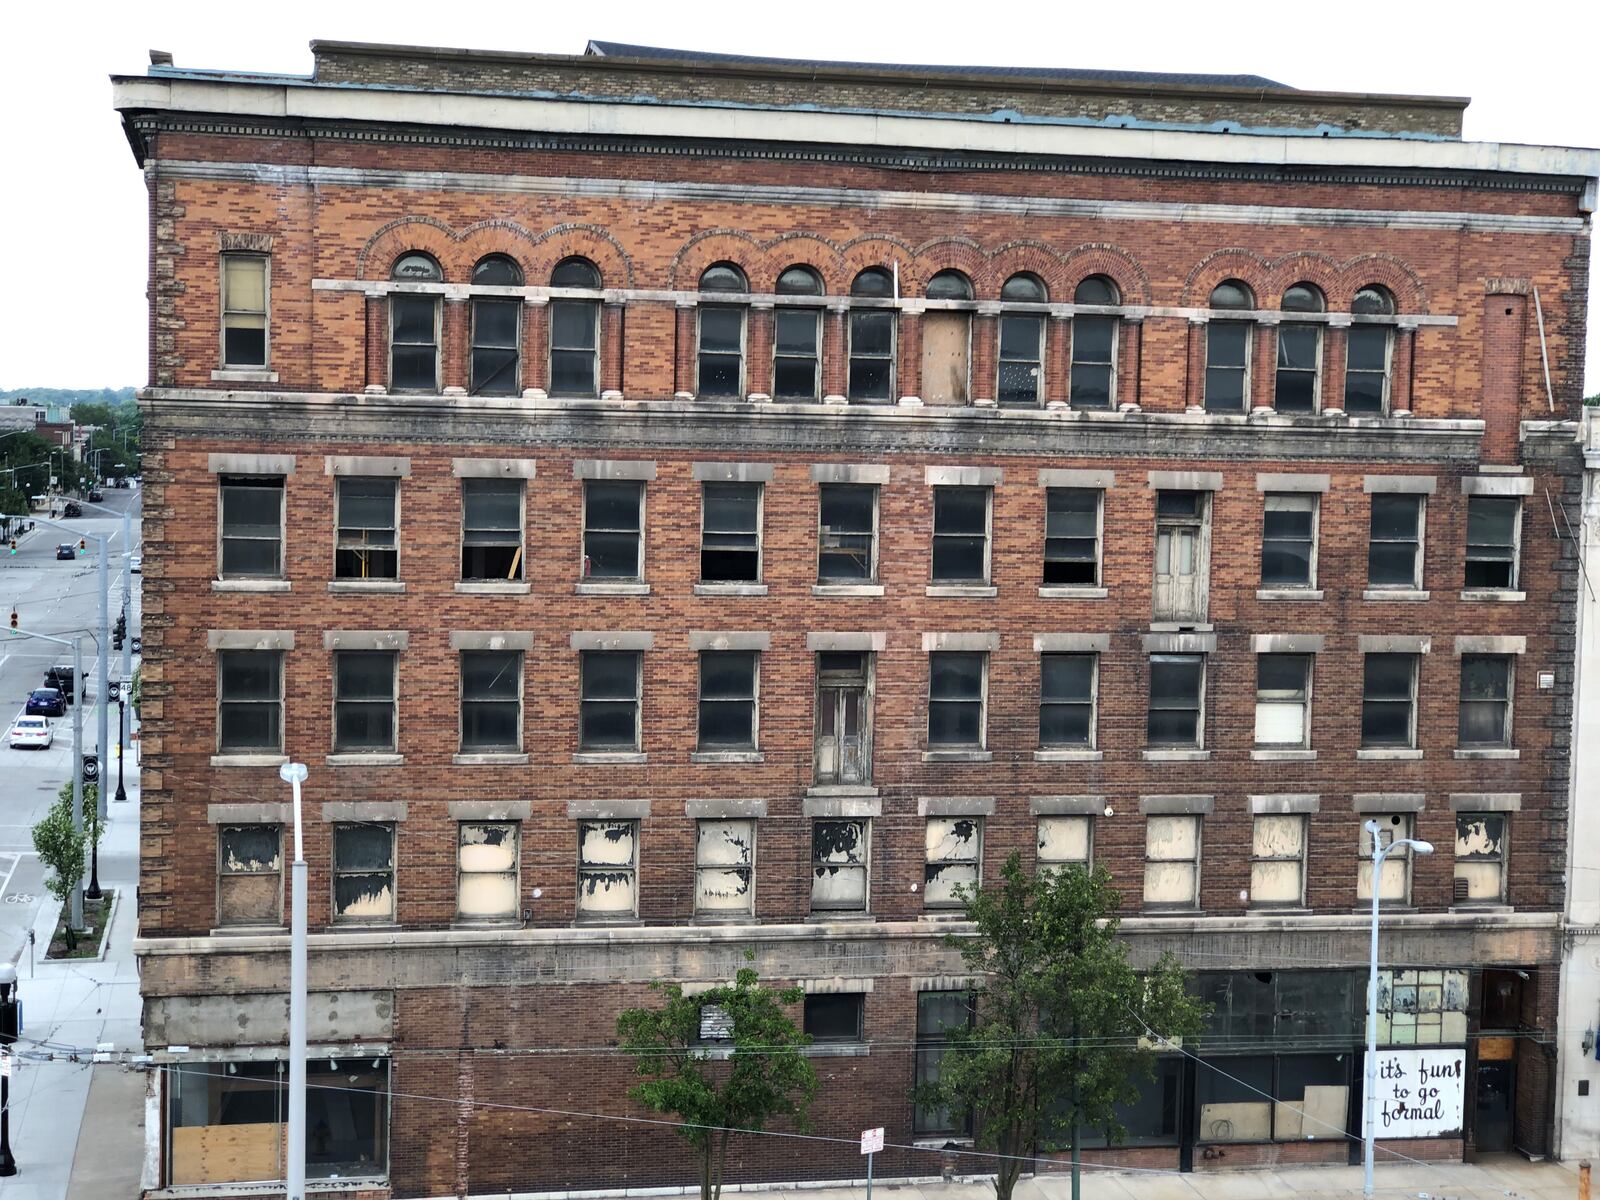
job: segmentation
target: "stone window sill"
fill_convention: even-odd
[[[747,750],[743,751],[695,751],[690,753],[690,762],[700,764],[723,764],[760,763],[764,762],[764,754],[756,750]]]
[[[209,932],[210,937],[250,936],[281,935],[287,924],[281,921],[276,923],[245,924],[212,928]]]
[[[1422,602],[1430,601],[1431,596],[1430,591],[1404,588],[1380,588],[1363,590],[1362,599],[1366,601]]]
[[[1415,748],[1367,748],[1357,750],[1356,757],[1358,761],[1418,761],[1424,758],[1423,750]]]
[[[337,753],[327,755],[324,760],[326,765],[334,767],[387,767],[404,765],[405,759],[404,754],[392,753]]]
[[[1186,762],[1209,761],[1211,757],[1211,751],[1203,749],[1171,750],[1145,749],[1141,753],[1142,760],[1149,762]]]
[[[619,582],[613,583],[591,582],[581,582],[575,585],[574,591],[576,595],[617,596],[644,596],[650,594],[650,585],[642,582]]]
[[[588,928],[599,928],[638,927],[644,924],[636,914],[628,914],[614,917],[582,916],[572,922],[570,927],[575,929]]]
[[[212,579],[211,590],[217,592],[261,593],[282,593],[291,591],[290,581],[282,579]]]
[[[249,753],[230,753],[213,754],[209,761],[209,766],[226,768],[239,767],[277,767],[289,761],[286,755],[274,753],[253,754]]]
[[[988,585],[929,585],[924,588],[926,596],[940,598],[995,598],[998,593],[997,587]]]
[[[454,582],[454,591],[458,594],[497,595],[525,595],[530,593],[531,585],[528,581],[505,580],[463,580]]]
[[[522,928],[522,921],[515,915],[505,917],[471,918],[457,918],[448,926],[453,930],[486,930]]]
[[[870,1046],[865,1043],[814,1043],[800,1048],[800,1054],[804,1057],[826,1058],[835,1057],[863,1057],[870,1056]]]
[[[625,752],[602,752],[590,751],[573,753],[571,762],[578,765],[641,764],[647,761],[646,753],[637,751]]]
[[[814,785],[806,789],[805,795],[810,798],[875,798],[879,796],[879,789],[869,785]]]
[[[1208,633],[1216,631],[1214,623],[1201,621],[1197,622],[1190,622],[1159,620],[1152,620],[1148,630],[1153,633]]]
[[[279,374],[275,371],[267,369],[229,368],[213,369],[209,375],[212,382],[252,383],[279,383]]]
[[[452,756],[452,765],[479,766],[525,765],[530,761],[528,753],[507,751],[505,752],[479,752],[457,753]]]
[[[1145,905],[1140,910],[1140,916],[1147,917],[1174,917],[1185,918],[1202,917],[1206,915],[1205,911],[1194,905]]]
[[[1256,599],[1264,601],[1322,601],[1326,593],[1320,588],[1263,588],[1256,591]]]
[[[1503,748],[1487,747],[1483,748],[1459,748],[1453,751],[1453,757],[1457,760],[1515,760],[1520,758],[1520,750],[1516,748]]]
[[[1466,903],[1450,906],[1448,910],[1451,914],[1484,915],[1510,914],[1516,911],[1514,906],[1499,902],[1492,903]]]
[[[1310,908],[1299,905],[1283,905],[1253,904],[1247,906],[1246,911],[1249,916],[1258,917],[1304,916],[1313,913]]]
[[[1508,603],[1522,602],[1527,599],[1526,591],[1499,589],[1465,589],[1460,592],[1460,600],[1469,602]]]
[[[768,585],[763,583],[741,582],[711,582],[709,583],[696,583],[693,587],[693,594],[697,596],[735,596],[756,597],[768,595]]]
[[[747,925],[756,921],[753,913],[747,911],[742,913],[729,913],[720,915],[704,914],[697,914],[691,920],[690,924],[697,926],[704,926],[725,927]]]
[[[1318,757],[1316,749],[1298,748],[1254,748],[1251,752],[1252,761],[1277,762],[1313,761]]]
[[[859,923],[871,923],[875,921],[875,916],[869,912],[861,910],[845,910],[829,911],[812,911],[806,918],[806,924]]]
[[[1058,749],[1040,749],[1033,752],[1034,762],[1056,763],[1077,762],[1093,762],[1102,761],[1104,756],[1102,750],[1087,748],[1079,748],[1073,749],[1062,748]]]
[[[335,580],[327,582],[328,593],[404,593],[406,589],[406,582],[395,580]]]
[[[985,763],[993,760],[992,751],[981,749],[950,749],[948,750],[930,750],[922,753],[922,762],[927,763],[952,762]]]
[[[400,923],[394,920],[378,921],[346,921],[336,920],[324,927],[319,932],[339,933],[344,932],[362,932],[378,930],[395,930],[401,928]]]
[[[1039,598],[1056,599],[1098,600],[1107,598],[1109,593],[1107,587],[1081,586],[1055,586],[1045,585],[1038,588]]]
[[[883,584],[814,584],[811,589],[813,596],[842,598],[855,597],[881,597],[886,593]]]

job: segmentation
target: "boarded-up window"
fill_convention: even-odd
[[[463,918],[483,920],[515,919],[518,912],[518,825],[513,822],[462,822],[459,827],[458,858],[458,913]]]
[[[841,820],[819,819],[812,823],[812,909],[817,911],[836,910],[866,910],[868,891],[868,840],[870,825],[866,819]]]
[[[707,1004],[701,1006],[698,1033],[698,1041],[703,1042],[729,1042],[733,1036],[733,1023],[732,1016],[724,1006]]]
[[[1464,883],[1466,901],[1473,903],[1500,903],[1504,896],[1506,815],[1499,813],[1463,814],[1456,817],[1455,870],[1458,897]]]
[[[463,514],[461,576],[463,580],[517,580],[523,578],[523,481],[519,479],[463,479],[462,484]]]
[[[923,342],[922,363],[923,400],[929,404],[968,404],[970,397],[970,349],[971,315],[965,312],[933,311],[924,314],[921,326]]]
[[[1197,1139],[1204,1143],[1220,1143],[1270,1140],[1272,1135],[1273,1058],[1269,1056],[1228,1057],[1225,1070],[1202,1071],[1196,1081],[1200,1111]]]
[[[1262,815],[1254,818],[1250,902],[1256,906],[1297,906],[1303,903],[1306,818],[1301,815]]]
[[[1146,907],[1193,907],[1197,901],[1201,817],[1192,815],[1152,815],[1147,817],[1144,903]]]
[[[753,910],[753,854],[756,822],[745,819],[707,819],[698,821],[696,851],[696,910],[709,915],[750,914]]]
[[[638,822],[631,820],[586,820],[578,822],[578,880],[577,913],[580,918],[613,919],[633,917],[637,912],[637,886],[636,881]]]
[[[218,926],[280,924],[282,917],[281,827],[276,825],[223,825],[218,828]]]
[[[927,907],[961,907],[963,900],[956,890],[961,888],[966,896],[978,889],[981,871],[982,819],[970,817],[938,817],[928,819],[925,832],[925,866],[924,901]]]
[[[1039,817],[1037,836],[1037,859],[1039,871],[1055,871],[1070,866],[1077,866],[1087,870],[1091,864],[1092,844],[1092,816],[1057,815]]]
[[[389,824],[352,823],[334,825],[333,860],[334,916],[336,921],[355,922],[390,922],[395,916],[394,826]]]
[[[1395,840],[1411,838],[1411,815],[1390,813],[1361,818],[1358,848],[1359,859],[1358,868],[1357,897],[1363,901],[1370,901],[1372,896],[1372,835],[1365,827],[1367,819],[1375,819],[1380,826],[1379,845],[1384,846]],[[1410,866],[1410,846],[1402,846],[1392,851],[1385,857],[1382,867],[1380,901],[1406,903],[1409,898]]]

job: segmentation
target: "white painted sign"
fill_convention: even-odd
[[[885,1131],[883,1127],[862,1131],[860,1152],[865,1155],[883,1151],[885,1142]]]
[[[1381,1139],[1451,1136],[1462,1132],[1465,1088],[1465,1050],[1460,1048],[1379,1049],[1376,1054],[1376,1136]]]

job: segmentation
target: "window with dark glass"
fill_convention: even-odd
[[[738,397],[744,394],[744,345],[747,308],[743,305],[719,304],[702,299],[698,309],[699,336],[697,394],[703,397],[724,398]],[[702,296],[720,294],[743,296],[748,294],[748,284],[743,272],[730,263],[713,265],[702,274],[699,285]]]
[[[1322,324],[1295,321],[1286,318],[1278,327],[1274,406],[1279,413],[1310,413],[1316,411],[1319,393]],[[1309,284],[1297,284],[1286,291],[1282,299],[1282,309],[1289,313],[1321,313],[1326,309],[1321,291]]]
[[[781,304],[775,309],[773,397],[778,400],[817,400],[820,393],[821,308],[811,306],[786,306]],[[824,292],[821,278],[813,268],[802,265],[788,267],[779,277],[775,292],[780,296],[822,296]]]
[[[276,753],[282,749],[282,651],[231,650],[218,652],[219,700],[217,745],[219,752]]]
[[[580,749],[602,751],[636,751],[639,747],[639,724],[642,665],[640,653],[635,651],[584,651],[581,655]]]
[[[644,484],[637,482],[614,482],[586,481],[584,492],[584,577],[599,580],[637,580],[642,578],[642,527]]]
[[[1389,377],[1393,328],[1391,324],[1356,323],[1348,330],[1344,411],[1356,415],[1379,415],[1386,411],[1389,389]],[[1381,287],[1369,286],[1361,289],[1354,298],[1351,311],[1358,316],[1392,316],[1396,310],[1392,296]]]
[[[224,476],[219,480],[220,530],[220,574],[222,578],[281,578],[283,571],[283,536],[285,481],[283,477]]]
[[[1261,581],[1264,588],[1285,587],[1313,587],[1318,506],[1318,495],[1307,493],[1267,493],[1264,504]]]
[[[393,752],[396,747],[397,655],[391,651],[337,651],[334,656],[334,748],[336,752],[374,753]]]
[[[1424,497],[1418,494],[1378,494],[1371,497],[1368,585],[1373,588],[1393,587],[1414,589],[1421,587],[1422,545]]]
[[[811,910],[816,911],[865,911],[868,905],[870,820],[865,819],[815,819],[812,823],[812,879]]]
[[[934,583],[987,584],[989,577],[989,529],[991,489],[987,487],[941,486],[933,488],[934,510],[931,578]]]
[[[701,580],[708,582],[755,582],[761,579],[761,541],[762,485],[757,483],[704,482],[703,489],[702,531],[700,562]]]
[[[274,824],[257,825],[218,825],[218,895],[217,922],[219,926],[252,925],[278,925],[282,919],[282,862],[281,847],[282,827]]]
[[[950,1031],[968,1029],[972,1024],[975,1010],[972,993],[966,990],[918,992],[914,1084],[918,1088],[931,1087],[939,1082],[943,1058],[950,1043]],[[918,1136],[933,1135],[965,1136],[971,1132],[973,1123],[971,1111],[957,1111],[919,1103],[914,1108],[914,1131]]]
[[[267,332],[269,263],[264,255],[227,253],[222,256],[222,365],[226,368],[261,369],[267,366]]]
[[[804,996],[803,1030],[815,1042],[861,1042],[863,1033],[864,993],[814,993]]]
[[[333,909],[335,921],[361,923],[394,921],[395,915],[394,825],[379,823],[340,823],[333,826]]]
[[[463,523],[462,528],[461,574],[463,580],[521,580],[524,576],[522,515],[524,482],[520,479],[468,478],[462,480]]]
[[[1043,570],[1043,583],[1048,586],[1098,586],[1100,582],[1102,490],[1087,488],[1047,488],[1046,493],[1046,523]]]
[[[1119,1147],[1177,1145],[1179,1138],[1179,1114],[1182,1108],[1184,1059],[1179,1055],[1163,1055],[1154,1062],[1154,1078],[1148,1079],[1136,1074],[1132,1082],[1137,1089],[1136,1098],[1130,1102],[1116,1104],[1112,1111],[1113,1119],[1125,1134],[1114,1143]],[[1080,1146],[1100,1148],[1111,1145],[1103,1129],[1084,1127],[1080,1134]],[[1062,1145],[1051,1144],[1052,1149],[1064,1149],[1070,1146],[1069,1136]]]
[[[598,396],[599,388],[599,326],[600,304],[598,298],[553,297],[550,302],[550,395],[577,398]],[[568,258],[557,264],[552,273],[550,284],[552,288],[597,291],[601,288],[601,276],[594,264],[583,258]]]
[[[1468,520],[1465,565],[1465,588],[1513,590],[1518,582],[1518,550],[1521,504],[1520,499],[1473,496],[1468,498]]]
[[[1044,373],[1045,317],[1043,312],[1003,312],[998,319],[998,404],[1013,406],[1037,406],[1043,398]],[[1013,276],[1004,283],[1001,292],[1001,303],[1043,304],[1048,301],[1047,288],[1037,276],[1025,273]]]
[[[701,751],[754,750],[757,743],[758,652],[739,650],[717,651],[700,651],[698,726],[698,746]]]
[[[1460,660],[1461,668],[1459,710],[1459,744],[1464,747],[1506,747],[1511,745],[1511,724],[1513,657],[1504,655],[1463,655]]]
[[[1040,747],[1091,748],[1094,744],[1096,691],[1098,655],[1091,653],[1046,653],[1041,655],[1041,684],[1039,730]]]
[[[471,314],[471,394],[511,395],[519,393],[519,366],[523,303],[520,296],[493,296],[473,295]],[[495,255],[481,260],[474,268],[473,285],[519,287],[524,283],[520,267],[508,257]]]
[[[460,748],[463,753],[516,753],[522,748],[522,722],[521,683],[523,654],[519,651],[469,650],[460,653],[461,714],[460,719]]]
[[[987,652],[936,651],[930,653],[930,693],[928,723],[928,745],[935,747],[956,747],[981,748],[984,740],[984,719]]]
[[[896,313],[894,308],[852,308],[849,314],[848,377],[847,394],[848,400],[862,402],[887,402],[893,399],[896,334]],[[882,268],[873,267],[860,272],[852,284],[851,295],[857,299],[894,300],[894,284],[890,273]]]
[[[1415,746],[1415,707],[1418,655],[1410,653],[1369,653],[1365,655],[1361,746],[1410,748]]]
[[[818,580],[824,583],[870,583],[876,578],[877,487],[873,485],[843,484],[822,484],[819,488]]]
[[[1257,746],[1303,748],[1310,744],[1309,711],[1313,655],[1264,653],[1257,656],[1257,672],[1258,676],[1254,739]]]
[[[1215,315],[1207,322],[1204,407],[1208,412],[1244,414],[1248,407],[1250,374],[1249,367],[1252,326],[1247,320],[1228,319]],[[1255,297],[1243,283],[1231,280],[1218,285],[1210,295],[1209,308],[1223,312],[1253,310]]]
[[[1070,405],[1075,408],[1090,410],[1110,410],[1116,403],[1116,358],[1118,321],[1114,316],[1079,313],[1074,315],[1071,325]],[[1082,281],[1074,292],[1075,305],[1114,306],[1121,304],[1120,293],[1114,282],[1105,276],[1091,276]]]
[[[336,482],[337,534],[336,538],[335,577],[341,579],[368,579],[391,580],[398,578],[397,521],[398,480],[392,477],[338,476]]]
[[[1203,743],[1204,656],[1197,654],[1151,654],[1150,659],[1151,686],[1147,724],[1147,742],[1154,747],[1200,747]]]
[[[394,391],[438,391],[440,300],[439,294],[396,292],[390,294],[390,386]],[[437,263],[427,255],[412,253],[402,257],[394,266],[391,278],[400,283],[442,282],[442,273]]]

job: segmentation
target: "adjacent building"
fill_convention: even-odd
[[[663,979],[699,989],[730,978],[748,949],[765,978],[800,985],[820,1077],[811,1140],[740,1138],[728,1176],[739,1182],[852,1178],[860,1129],[886,1126],[880,1175],[961,1172],[970,1118],[913,1102],[977,984],[945,947],[956,896],[1017,854],[1028,868],[1101,863],[1122,891],[1123,929],[1138,962],[1175,952],[1216,1008],[1206,1035],[1165,1058],[1104,1160],[1181,1171],[1348,1159],[1359,1127],[1368,898],[1386,900],[1379,1030],[1391,1060],[1453,1081],[1427,1113],[1388,1094],[1385,1150],[1421,1159],[1553,1148],[1558,1064],[1577,1047],[1556,1034],[1568,846],[1582,452],[1576,440],[1597,152],[1461,141],[1462,99],[1304,92],[1264,78],[787,62],[594,43],[577,57],[316,42],[310,77],[153,67],[115,81],[115,104],[150,190],[151,370],[146,407],[141,985],[153,1073],[146,1186],[199,1195],[281,1176],[289,798],[277,766],[305,761],[311,896],[311,1174],[383,1196],[493,1195],[694,1183],[694,1164],[670,1130],[623,1124],[632,1064],[615,1052],[615,1016]],[[1365,820],[1436,846],[1370,876]]]

